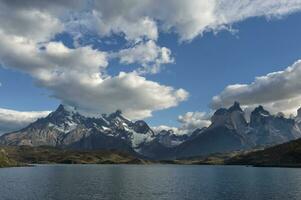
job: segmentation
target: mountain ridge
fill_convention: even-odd
[[[154,132],[150,126],[143,120],[132,121],[123,116],[120,110],[108,115],[102,115],[98,117],[87,117],[82,115],[75,110],[70,109],[60,104],[56,110],[45,117],[37,120],[21,130],[5,134],[0,137],[0,144],[4,145],[23,146],[21,145],[34,146],[49,146],[82,150],[92,150],[99,149],[110,150],[112,149],[127,152],[133,155],[157,159],[174,159],[182,157],[189,157],[249,149],[259,146],[266,146],[283,143],[292,140],[297,139],[301,137],[300,124],[301,109],[296,119],[288,119],[281,115],[272,115],[261,106],[256,107],[251,114],[249,123],[245,118],[245,113],[241,108],[239,102],[235,102],[229,109],[223,108],[218,109],[211,118],[212,123],[209,127],[196,130],[189,134],[185,135],[176,135],[170,130],[163,130],[158,133]]]

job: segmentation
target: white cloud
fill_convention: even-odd
[[[177,127],[173,127],[165,125],[158,125],[160,126],[155,126],[151,127],[155,134],[159,134],[160,132],[164,130],[167,131],[171,130],[174,134],[179,135],[183,134],[181,133],[180,133]]]
[[[167,32],[172,31],[179,35],[180,40],[191,40],[207,31],[217,31],[249,17],[260,16],[282,16],[300,10],[301,6],[301,0],[281,0],[277,1],[271,0],[266,1],[254,0],[190,0],[186,1],[170,0],[163,1],[153,0],[106,1],[102,0],[85,2],[79,0],[53,1],[39,0],[19,1],[1,0],[0,5],[0,62],[7,68],[12,68],[29,74],[36,79],[39,86],[47,88],[53,92],[53,96],[68,104],[90,112],[110,112],[120,108],[129,116],[135,118],[149,117],[153,111],[160,110],[172,107],[187,99],[188,93],[182,89],[177,89],[144,79],[141,74],[158,72],[161,65],[174,62],[170,50],[166,47],[161,47],[156,44],[161,31]],[[86,35],[81,30],[92,30],[99,34],[99,39],[117,34],[124,38],[131,47],[126,49],[122,46],[116,51],[121,63],[138,65],[135,71],[130,73],[122,72],[114,78],[107,74],[107,69],[110,65],[110,54],[113,53],[94,49],[89,46],[78,46],[74,49],[67,47],[59,42],[51,41],[55,35],[64,31],[75,31],[74,37]],[[242,88],[246,86],[232,86]]]
[[[181,115],[178,117],[178,121],[180,124],[180,126],[178,127],[172,127],[164,125],[161,125],[156,127],[152,127],[156,134],[163,130],[171,130],[177,135],[191,134],[194,131],[199,128],[200,129],[201,128],[208,127],[211,123],[211,122],[207,113],[203,112],[188,112],[183,115]]]
[[[78,75],[78,77],[72,77],[77,78],[82,77],[77,81],[92,81],[88,78],[95,78],[99,74],[100,70],[105,68],[107,66],[106,53],[94,50],[90,47],[82,47],[75,49],[70,49],[59,42],[50,42],[42,46],[42,47],[34,41],[23,37],[7,35],[0,31],[0,59],[5,67],[13,68],[24,71],[29,74],[42,81],[48,81],[56,77],[69,78],[73,75]]]
[[[0,12],[8,8],[12,10],[16,11],[16,16],[7,12],[2,12],[8,20],[2,20],[0,30],[0,60],[4,67],[16,69],[30,75],[36,79],[38,85],[49,89],[53,92],[53,97],[60,99],[63,103],[75,106],[80,110],[89,114],[113,112],[117,109],[123,110],[124,114],[134,119],[147,117],[151,116],[153,111],[160,110],[176,106],[182,101],[187,100],[188,94],[184,89],[177,89],[147,80],[136,72],[128,73],[120,72],[120,74],[114,77],[108,75],[106,69],[109,63],[108,57],[108,53],[94,49],[89,46],[79,46],[75,49],[69,48],[60,42],[49,41],[54,35],[64,30],[65,26],[64,21],[54,9],[48,11],[47,6],[54,7],[53,3],[40,3],[32,0],[33,5],[22,3],[1,2]],[[122,29],[125,34],[125,38],[130,40],[139,37],[146,37],[152,40],[147,42],[136,40],[137,44],[132,48],[138,48],[137,50],[131,49],[123,50],[123,58],[128,57],[128,64],[137,63],[143,67],[153,68],[165,63],[171,62],[170,54],[170,50],[164,47],[158,47],[154,41],[157,39],[157,30],[153,20],[146,17],[138,19],[137,24],[126,24],[121,21],[115,26],[116,30]],[[59,1],[57,7],[61,9],[67,9],[65,4]],[[142,56],[130,61],[131,53]],[[144,32],[147,31],[146,35],[140,35],[140,31],[136,32],[140,27]],[[148,57],[144,57],[139,51],[144,49]],[[17,29],[18,24],[24,26],[23,30]],[[121,26],[125,26],[129,30],[124,30]]]
[[[139,119],[151,116],[153,111],[160,110],[176,106],[181,102],[187,99],[188,94],[184,89],[175,90],[174,88],[162,85],[152,81],[147,80],[143,77],[140,76],[135,73],[127,73],[121,72],[118,76],[101,79],[99,77],[99,83],[95,85],[85,84],[79,84],[76,80],[67,82],[61,79],[54,81],[57,85],[53,85],[54,94],[57,98],[62,99],[65,103],[82,109],[91,113],[109,113],[114,111],[117,109],[121,109],[126,116],[133,119]]]
[[[14,7],[10,4],[5,4],[4,2],[0,2],[0,17],[1,31],[8,35],[13,35],[22,37],[26,37],[28,39],[33,39],[40,42],[47,41],[57,33],[62,31],[64,29],[64,25],[54,16],[47,12],[43,12],[28,6],[26,9],[23,7]]]
[[[135,0],[125,1],[121,0],[113,1],[97,0],[93,6],[93,15],[94,20],[98,22],[99,32],[102,35],[108,35],[111,33],[123,33],[127,39],[137,41],[144,37],[149,39],[156,40],[158,36],[158,20],[160,23],[160,29],[166,31],[174,30],[175,32],[179,34],[182,39],[191,39],[199,34],[200,30],[204,29],[209,23],[214,23],[214,15],[215,1],[205,0],[200,1],[196,0],[185,1],[171,0],[162,1],[156,0]]]
[[[187,113],[178,117],[178,121],[182,124],[181,129],[187,130],[190,131],[194,130],[198,128],[208,127],[211,123],[208,116],[205,112],[187,112]]]
[[[48,42],[42,50],[33,41],[19,37],[3,35],[0,31],[0,37],[5,39],[0,41],[0,58],[6,67],[14,68],[28,73],[36,79],[39,85],[47,88],[53,91],[53,96],[61,100],[65,103],[76,107],[80,110],[87,111],[91,113],[106,113],[115,111],[117,109],[123,110],[126,115],[135,119],[140,118],[149,117],[153,111],[169,108],[178,105],[178,103],[187,99],[188,93],[182,89],[176,90],[171,87],[161,85],[155,82],[149,81],[135,73],[121,73],[115,77],[106,76],[101,73],[107,66],[106,53],[94,50],[89,47],[80,47],[76,49],[70,49],[58,42]]]
[[[133,20],[127,20],[122,16],[117,16],[111,19],[102,19],[102,14],[94,10],[92,15],[94,19],[95,24],[91,24],[92,26],[88,28],[96,29],[95,31],[102,37],[106,36],[110,36],[112,34],[116,34],[123,33],[126,39],[130,41],[138,42],[142,40],[146,37],[147,39],[156,40],[157,40],[158,36],[158,32],[156,22],[147,17],[144,17]],[[88,20],[90,20],[89,18],[88,16]]]
[[[50,111],[30,112],[24,112],[6,109],[0,108],[0,134],[9,132],[17,130],[25,127],[26,126],[39,118],[41,118],[47,116],[50,112]]]
[[[239,101],[243,106],[248,107],[253,107],[259,104],[263,105],[265,107],[272,112],[276,113],[280,111],[286,114],[295,114],[298,108],[301,107],[301,84],[300,80],[301,74],[301,59],[289,67],[282,71],[270,73],[264,76],[258,77],[255,78],[255,81],[249,84],[240,84],[230,85],[225,88],[218,96],[213,97],[212,103],[212,108],[226,107],[230,105],[235,101]]]
[[[114,57],[119,57],[121,65],[122,64],[130,64],[137,63],[141,65],[141,67],[136,70],[139,74],[149,73],[154,74],[160,72],[161,68],[161,65],[166,64],[172,63],[175,61],[174,60],[171,56],[171,52],[168,48],[164,47],[159,47],[154,41],[150,40],[149,41],[140,43],[130,48],[125,49],[121,50],[117,53],[112,55]]]
[[[179,35],[180,41],[191,40],[197,36],[202,34],[207,31],[217,31],[226,28],[233,23],[241,21],[247,18],[259,16],[272,17],[277,17],[289,14],[301,10],[301,0],[268,0],[264,1],[260,0],[190,0],[186,1],[170,0],[161,1],[159,0],[132,0],[128,1],[118,0],[113,1],[97,0],[93,6],[93,19],[98,22],[99,30],[100,35],[108,35],[111,33],[121,33],[125,34],[126,38],[132,40],[138,40],[145,36],[154,40],[157,38],[157,28],[161,31],[173,31]]]
[[[3,0],[0,4],[3,24],[9,24],[10,29],[19,29],[24,28],[24,34],[32,30],[36,32],[34,26],[40,26],[42,34],[44,29],[50,26],[49,33],[53,25],[57,26],[58,20],[52,17],[55,15],[66,24],[76,24],[81,27],[85,26],[89,29],[96,31],[102,37],[108,37],[112,34],[123,34],[127,40],[136,41],[140,41],[145,38],[157,41],[160,31],[173,31],[179,35],[180,40],[191,40],[207,31],[216,31],[226,28],[232,24],[246,19],[252,17],[264,16],[269,18],[274,17],[278,17],[300,11],[301,7],[301,0],[268,0],[264,1],[260,0],[190,0],[186,1],[170,0],[161,1],[159,0],[131,0],[127,1],[121,0],[110,1],[102,0],[95,0],[84,2],[79,0],[53,1],[40,0],[16,1]],[[48,23],[32,23],[32,22],[46,19]],[[27,27],[25,24],[33,25]],[[11,26],[14,22],[16,26]]]

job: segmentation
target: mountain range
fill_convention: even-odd
[[[75,110],[65,106],[61,105],[54,112],[50,113],[47,117],[39,119],[21,130],[5,134],[0,137],[0,144],[4,145],[19,146],[50,146],[68,149],[83,150],[116,150],[126,152],[135,156],[153,159],[171,159],[207,155],[219,152],[228,152],[238,150],[251,149],[260,146],[269,146],[297,139],[301,137],[301,109],[298,110],[298,114],[296,118],[292,119],[285,118],[283,114],[272,115],[260,105],[254,109],[250,116],[250,121],[248,122],[245,117],[245,113],[241,108],[237,101],[229,109],[221,108],[216,111],[211,118],[211,126],[197,130],[185,135],[178,135],[169,130],[163,130],[156,134],[148,125],[145,121],[140,120],[136,121],[132,121],[123,116],[120,110],[108,115],[102,115],[98,117],[87,117],[82,115]]]

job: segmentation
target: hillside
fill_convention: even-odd
[[[241,165],[265,166],[276,166],[297,167],[301,167],[301,139],[299,139],[290,142],[271,147],[264,150],[257,151],[245,154],[242,154],[229,159],[229,160],[225,161],[226,164]]]
[[[42,146],[40,147],[18,146],[3,146],[2,149],[4,149],[7,154],[6,157],[6,161],[8,158],[15,160],[20,163],[31,164],[49,164],[53,163],[70,164],[145,164],[148,162],[141,159],[136,158],[128,154],[115,151],[83,151],[59,149],[51,147]]]
[[[7,152],[4,149],[0,148],[0,168],[6,167],[10,167],[17,166],[18,164],[17,162],[12,159],[8,158]]]

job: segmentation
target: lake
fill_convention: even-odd
[[[162,199],[181,200],[240,200],[244,199],[248,200],[261,199],[286,200],[300,199],[301,191],[301,169],[279,168],[261,168],[238,166],[218,166],[174,165],[39,165],[35,167],[5,168],[0,170],[0,199],[5,200],[103,200],[158,200]]]

